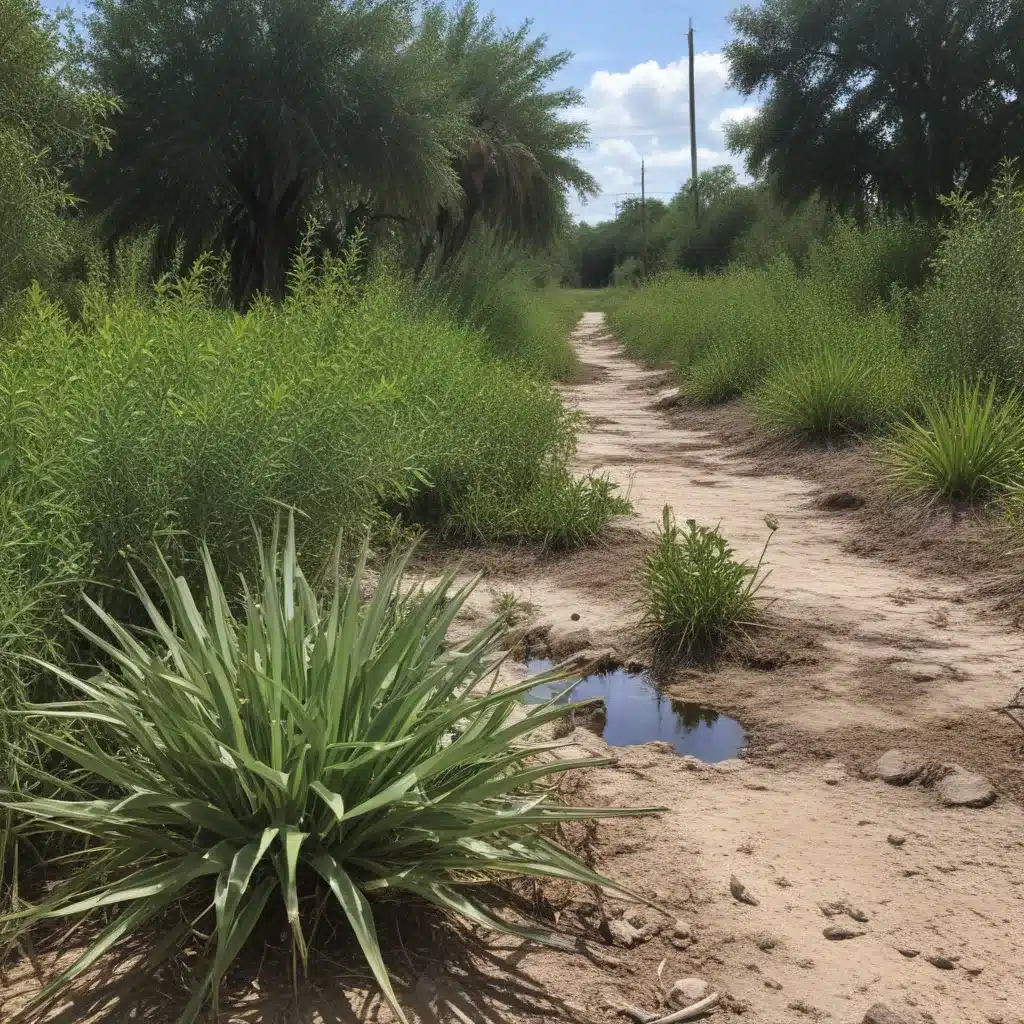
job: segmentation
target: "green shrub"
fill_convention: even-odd
[[[282,505],[305,516],[304,556],[315,563],[326,558],[339,528],[353,539],[370,530],[432,526],[451,538],[536,538],[568,543],[592,537],[618,508],[599,488],[575,483],[568,470],[577,423],[550,384],[514,360],[495,359],[491,341],[479,330],[455,324],[451,311],[428,308],[386,272],[365,280],[352,273],[350,256],[317,269],[306,255],[294,268],[292,296],[279,308],[262,301],[241,317],[210,301],[219,288],[217,267],[202,262],[187,276],[151,287],[131,272],[111,282],[94,276],[81,292],[81,320],[73,321],[37,288],[27,293],[10,316],[0,368],[1,499],[8,514],[0,531],[6,562],[0,569],[0,621],[7,650],[22,653],[68,638],[62,615],[75,613],[83,580],[108,608],[128,615],[126,560],[145,570],[157,541],[194,584],[201,576],[193,539],[205,540],[221,575],[251,570],[250,523],[267,527]],[[21,686],[9,657],[0,663],[8,685]]]
[[[921,422],[908,418],[883,445],[882,452],[893,488],[898,494],[936,499],[978,500],[1018,487],[1024,480],[1024,408],[1017,393],[1012,391],[1004,400],[997,399],[995,384],[983,391],[980,382],[972,386],[962,383],[941,399],[925,402]]]
[[[501,358],[520,362],[546,378],[569,379],[578,362],[568,336],[576,318],[576,308],[559,289],[552,287],[538,288],[530,278],[530,262],[521,251],[488,232],[478,231],[453,262],[438,274],[426,274],[420,286],[429,303],[451,310],[461,323],[469,323],[485,333],[493,353]]]
[[[962,379],[994,379],[1001,391],[1024,386],[1024,193],[1011,168],[1007,167],[987,196],[977,200],[958,193],[948,201],[953,215],[943,232],[935,260],[935,278],[920,296],[919,321],[914,336],[936,394],[956,385]]]
[[[647,621],[656,628],[660,643],[688,657],[706,656],[720,648],[735,634],[754,622],[759,606],[758,593],[768,575],[762,571],[764,555],[777,524],[773,518],[765,517],[770,533],[756,567],[739,561],[718,528],[710,529],[688,519],[685,531],[677,527],[669,507],[665,505],[662,523],[654,550],[645,557],[643,584]]]
[[[473,884],[510,875],[560,878],[594,885],[609,884],[556,844],[549,834],[558,822],[639,812],[564,808],[543,787],[553,776],[576,767],[610,761],[535,760],[547,746],[525,746],[520,740],[571,709],[551,702],[517,717],[521,697],[535,679],[496,692],[490,679],[499,660],[505,622],[496,620],[454,651],[445,653],[446,633],[473,587],[450,594],[454,572],[432,589],[402,596],[402,562],[385,570],[371,600],[361,598],[362,557],[347,587],[336,583],[333,599],[322,606],[299,567],[291,521],[283,549],[276,536],[261,552],[259,588],[245,591],[238,618],[205,550],[205,602],[163,563],[159,568],[161,610],[136,580],[137,593],[151,617],[152,647],[93,605],[109,637],[79,627],[108,657],[107,666],[87,680],[52,669],[76,695],[75,701],[29,708],[31,737],[79,768],[52,781],[62,789],[58,799],[32,799],[7,791],[2,802],[34,831],[92,838],[38,904],[8,920],[19,934],[45,921],[99,918],[106,923],[85,952],[46,986],[37,1001],[45,1004],[110,949],[179,903],[206,908],[197,921],[184,912],[157,948],[166,959],[204,930],[212,936],[182,1021],[194,1019],[252,932],[278,899],[290,925],[294,952],[306,962],[310,892],[335,898],[386,997],[404,1021],[377,940],[370,896],[411,895],[496,930],[558,944],[542,927],[521,927],[493,915],[472,897]]]

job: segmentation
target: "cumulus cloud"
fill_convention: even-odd
[[[585,102],[572,115],[587,120],[591,127],[592,147],[580,154],[581,161],[600,183],[603,195],[575,212],[590,223],[613,217],[616,203],[629,194],[639,192],[641,159],[646,163],[648,195],[668,200],[690,176],[688,59],[684,58],[662,65],[652,59],[624,71],[596,70],[583,90]],[[726,162],[739,168],[739,161],[725,150],[725,124],[754,116],[758,110],[729,88],[727,66],[723,54],[706,52],[695,56],[695,82],[699,170]]]

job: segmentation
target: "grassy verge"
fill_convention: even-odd
[[[430,527],[451,538],[520,538],[567,546],[589,540],[625,505],[603,482],[574,481],[566,468],[574,447],[575,421],[535,365],[495,355],[495,335],[464,324],[448,306],[429,306],[387,274],[357,285],[345,261],[330,263],[322,277],[307,259],[295,266],[293,295],[280,309],[264,303],[240,317],[210,302],[217,276],[211,265],[156,288],[110,288],[96,280],[86,289],[78,322],[36,289],[11,312],[0,374],[0,427],[3,437],[0,603],[7,685],[19,689],[29,674],[18,670],[17,655],[44,651],[67,637],[62,615],[76,610],[83,586],[107,607],[128,612],[126,564],[152,565],[155,541],[193,583],[201,574],[195,539],[207,542],[217,571],[227,580],[252,567],[251,524],[266,526],[283,506],[299,510],[306,564],[324,561],[340,529],[354,543],[369,530],[384,538],[410,527]]]

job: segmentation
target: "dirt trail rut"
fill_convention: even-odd
[[[666,978],[698,975],[731,997],[717,1016],[771,1024],[827,1019],[860,1024],[867,1007],[881,1000],[919,1022],[1024,1022],[1024,974],[1019,949],[1024,927],[1024,812],[1006,795],[986,810],[944,810],[928,791],[866,781],[858,770],[869,756],[897,744],[975,764],[996,758],[1005,774],[1021,770],[1024,760],[1007,763],[1015,739],[994,713],[1019,687],[1023,638],[947,585],[842,551],[843,520],[811,509],[817,486],[792,477],[746,475],[744,462],[705,432],[682,429],[652,407],[652,389],[660,378],[622,356],[599,314],[585,314],[574,336],[588,383],[565,388],[567,399],[590,418],[579,447],[579,470],[606,471],[630,490],[639,525],[652,532],[667,502],[681,519],[718,522],[741,555],[756,559],[767,533],[762,517],[771,512],[781,524],[769,550],[774,611],[812,636],[807,657],[783,658],[775,672],[730,667],[714,673],[681,672],[667,690],[731,710],[753,730],[752,758],[709,766],[649,746],[616,749],[619,767],[591,774],[586,797],[598,803],[668,806],[661,818],[600,825],[600,867],[664,902],[693,925],[696,942],[683,950],[664,935],[625,953],[618,969],[539,951],[518,959],[519,969],[598,1019],[612,1019],[616,1001],[652,1006],[656,965],[667,956]],[[534,604],[556,637],[585,627],[597,644],[627,645],[639,614],[613,547],[590,575],[565,561],[489,582],[493,590],[512,589]],[[822,932],[837,921],[824,913],[830,904],[844,904],[866,917],[856,938],[831,942]],[[729,893],[734,873],[758,896],[758,906],[737,903]],[[601,740],[579,728],[572,737],[584,750],[608,752]],[[1005,745],[993,754],[992,735]]]

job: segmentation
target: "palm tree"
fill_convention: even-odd
[[[545,91],[548,82],[572,59],[568,51],[545,55],[546,37],[531,38],[529,21],[516,30],[498,31],[493,14],[480,18],[476,3],[471,1],[451,13],[439,5],[425,11],[418,45],[432,62],[441,61],[453,81],[453,94],[461,106],[466,124],[451,161],[460,188],[455,198],[441,202],[420,249],[420,271],[436,251],[440,266],[448,264],[461,249],[478,221],[517,241],[538,246],[549,242],[567,222],[566,201],[570,190],[583,197],[597,193],[597,183],[570,154],[588,142],[588,125],[560,116],[583,102],[578,89]]]
[[[231,255],[235,302],[242,308],[259,292],[280,300],[285,292],[288,263],[309,216],[336,228],[351,209],[372,205],[419,226],[439,207],[454,202],[459,184],[450,154],[466,132],[440,66],[420,59],[414,46],[413,5],[407,0],[96,0],[90,55],[98,80],[120,102],[111,157],[92,163],[81,187],[102,213],[109,240],[152,227],[165,256],[179,247],[187,262],[206,249],[226,249]]]

